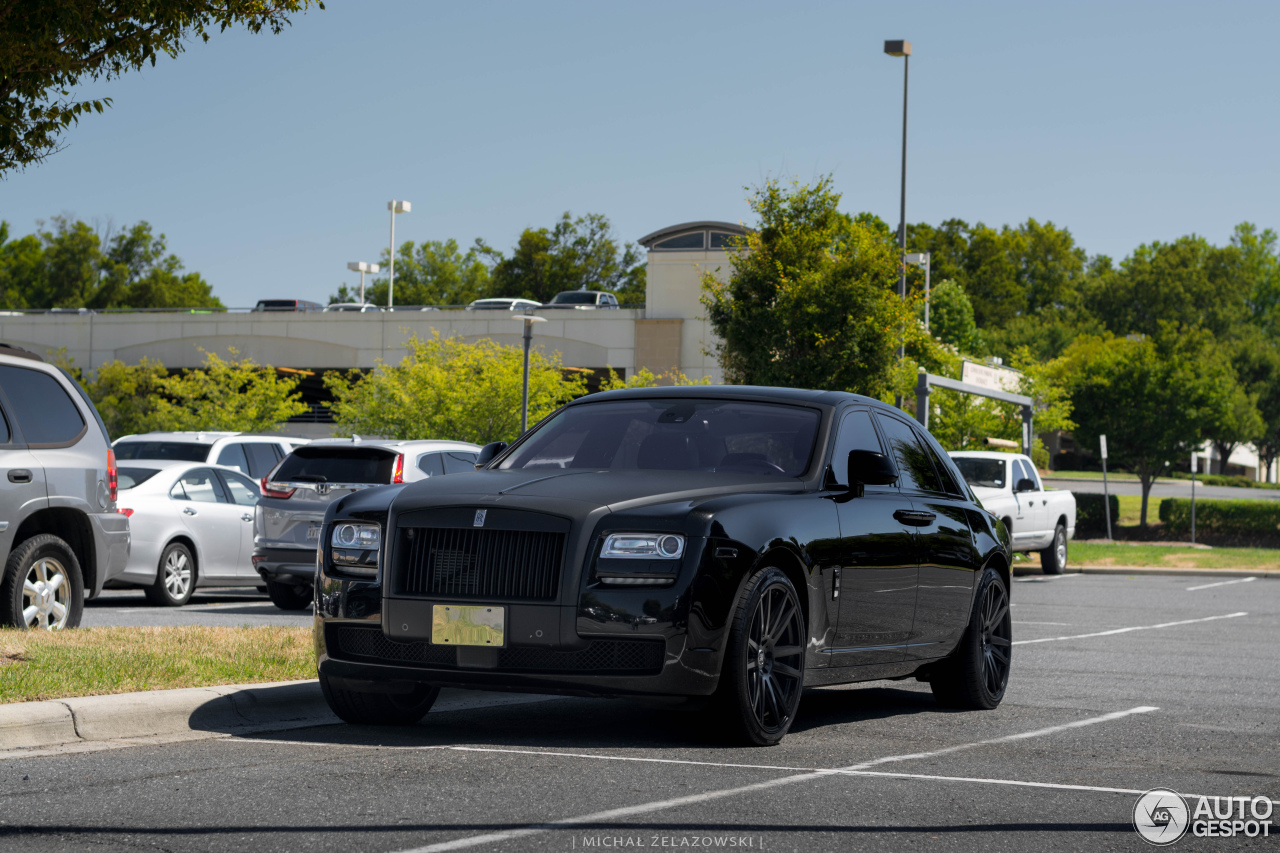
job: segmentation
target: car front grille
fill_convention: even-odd
[[[661,639],[628,640],[592,640],[584,650],[565,650],[525,647],[499,649],[496,671],[539,673],[574,673],[606,675],[651,675],[661,672],[665,653],[665,644]],[[381,630],[361,626],[331,625],[328,629],[328,647],[330,656],[339,659],[455,669],[457,647],[436,645],[423,641],[404,641],[388,639]]]
[[[410,528],[400,528],[398,545],[401,593],[408,595],[437,596],[458,599],[549,601],[556,597],[566,538],[565,533],[545,531],[451,528]]]

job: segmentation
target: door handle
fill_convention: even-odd
[[[195,510],[189,507],[185,507],[183,510],[183,513],[192,516],[196,515],[197,513]]]
[[[9,471],[7,476],[10,482],[18,484],[31,483],[33,478],[32,471],[25,469],[15,469]]]
[[[240,517],[242,521],[249,522],[253,521],[253,516],[249,514],[244,514]]]
[[[898,510],[893,513],[895,519],[901,523],[910,526],[925,526],[933,522],[937,515],[930,512],[906,510]]]

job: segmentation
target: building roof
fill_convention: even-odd
[[[739,224],[721,221],[692,221],[666,227],[650,233],[641,238],[637,241],[647,249],[652,248],[653,244],[666,238],[689,232],[713,230],[725,232],[738,236],[742,236],[752,233],[753,229],[747,228]]]

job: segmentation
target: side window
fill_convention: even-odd
[[[194,469],[186,474],[177,481],[170,491],[170,496],[174,499],[205,503],[227,502],[222,495],[221,490],[211,469]]]
[[[222,470],[219,474],[228,493],[235,504],[242,506],[255,506],[260,496],[259,487],[246,477]]]
[[[0,444],[9,444],[12,439],[11,431],[8,425],[7,418],[1,411],[0,413]]]
[[[226,445],[219,454],[216,463],[222,465],[235,468],[246,474],[251,470],[244,449],[244,445],[237,443]]]
[[[471,452],[452,451],[441,454],[443,459],[444,467],[444,473],[449,474],[475,472],[475,464],[478,454]]]
[[[870,413],[864,410],[857,410],[848,413],[841,422],[831,463],[834,476],[839,484],[848,484],[848,461],[849,453],[854,450],[867,450],[883,454],[883,448],[872,424]]]
[[[260,478],[266,476],[279,460],[279,452],[277,446],[271,443],[257,442],[255,443],[245,443],[243,447],[248,457],[249,467],[247,472],[251,477]]]
[[[436,476],[442,476],[445,472],[440,453],[429,453],[421,456],[418,461],[418,466],[421,471],[429,477]]]
[[[928,452],[913,429],[904,422],[896,418],[877,414],[877,418],[884,431],[900,473],[900,484],[903,488],[937,492],[943,491],[941,485]]]
[[[967,497],[967,493],[958,475],[954,470],[950,458],[941,448],[933,437],[926,432],[922,432],[923,443],[929,452],[942,486],[942,490],[949,494],[961,497]]]
[[[0,386],[12,407],[14,416],[28,444],[34,446],[65,446],[77,440],[87,427],[77,407],[58,381],[51,375],[34,370],[5,365],[0,367]]]
[[[1039,480],[1034,470],[1022,459],[1014,459],[1015,470],[1014,485],[1016,486],[1021,479],[1029,479],[1036,484],[1036,491],[1040,490]]]

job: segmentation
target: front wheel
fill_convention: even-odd
[[[412,725],[420,721],[434,703],[439,694],[440,687],[431,685],[417,685],[414,690],[406,694],[377,693],[354,690],[338,686],[324,674],[320,672],[319,681],[324,697],[331,710],[346,723],[358,725]]]
[[[74,553],[64,539],[48,534],[39,534],[23,542],[9,555],[0,585],[0,625],[29,629],[56,630],[76,628],[82,617],[84,592],[80,566]]]
[[[267,581],[266,585],[268,594],[271,600],[278,608],[288,611],[296,611],[305,609],[312,603],[313,591],[309,584],[298,585],[277,581]]]
[[[1053,540],[1050,546],[1040,552],[1041,563],[1044,574],[1049,575],[1058,575],[1063,573],[1067,566],[1068,548],[1066,530],[1062,524],[1058,524],[1055,529]]]
[[[793,723],[802,693],[805,664],[806,633],[803,616],[795,589],[784,572],[776,568],[765,568],[751,579],[731,624],[728,647],[717,693],[719,703],[736,739],[751,745],[774,745],[781,741]]]
[[[967,630],[953,654],[938,664],[931,674],[930,682],[933,694],[940,704],[951,708],[991,710],[998,706],[1005,693],[1010,675],[1012,637],[1008,590],[1000,574],[992,568],[987,568],[981,578]]]

